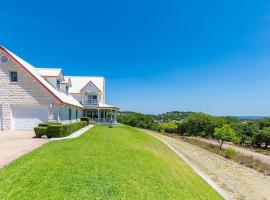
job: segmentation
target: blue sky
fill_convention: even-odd
[[[217,115],[270,115],[270,1],[229,0],[225,1],[207,0],[203,1],[195,0],[185,1],[175,0],[157,1],[143,0],[129,1],[123,0],[105,1],[46,1],[40,2],[24,0],[26,1],[1,1],[0,24],[0,43],[34,65],[41,67],[60,67],[64,69],[64,73],[70,75],[100,75],[106,77],[107,83],[107,103],[115,104],[124,110],[129,110],[147,113],[160,113],[173,110],[188,111],[199,111]]]

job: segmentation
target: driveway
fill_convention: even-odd
[[[47,139],[43,139],[33,138],[34,136],[34,132],[32,131],[0,131],[0,168],[1,168],[23,155],[39,147],[48,142],[48,140]]]

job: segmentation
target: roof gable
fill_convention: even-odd
[[[36,68],[16,55],[2,46],[0,46],[0,48],[4,51],[20,66],[24,69],[40,84],[54,97],[55,97],[58,102],[61,103],[72,105],[78,107],[82,107],[82,105],[70,95],[58,90],[51,85],[43,78],[41,76],[36,69]]]
[[[97,86],[91,81],[90,81],[79,91],[82,92],[86,92],[90,93],[95,92],[101,92]]]
[[[100,92],[104,94],[105,92],[105,79],[103,77],[99,77],[81,76],[69,76],[70,80],[71,78],[72,87],[70,89],[70,93],[81,93],[82,88],[83,88],[90,82],[92,82]]]

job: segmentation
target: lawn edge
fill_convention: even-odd
[[[144,131],[143,132],[157,139],[163,143],[168,147],[180,158],[188,165],[190,166],[192,170],[196,173],[206,182],[219,194],[226,200],[228,200],[232,199],[228,193],[226,192],[219,186],[213,181],[211,180],[209,176],[208,176],[196,167],[182,154],[178,151],[172,146],[168,143],[162,139],[156,136],[151,134]]]

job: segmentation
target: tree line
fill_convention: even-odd
[[[157,116],[131,112],[125,112],[119,114],[118,121],[121,123],[136,127],[148,129],[156,131],[165,132],[171,134],[176,134],[186,136],[199,136],[209,138],[215,138],[219,140],[221,144],[221,148],[224,141],[230,141],[239,144],[243,146],[253,146],[261,148],[268,148],[270,145],[270,118],[266,118],[248,121],[242,121],[237,118],[233,117],[216,117],[202,113],[198,113],[190,112],[187,113],[183,112],[172,112],[162,115]],[[176,119],[173,118],[176,116]]]

